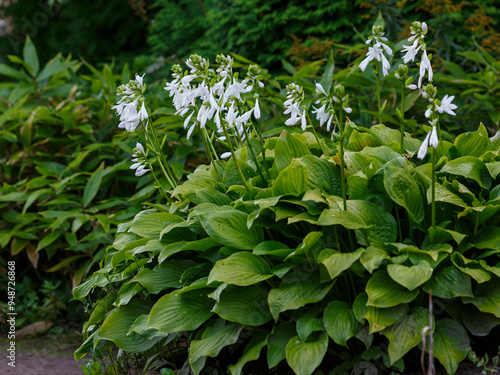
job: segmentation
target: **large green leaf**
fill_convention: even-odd
[[[179,223],[185,220],[184,219],[176,215],[164,212],[155,212],[153,213],[147,213],[136,217],[128,231],[135,234],[145,238],[154,239],[160,239],[160,234],[165,227],[171,224],[175,223]]]
[[[405,208],[407,212],[414,221],[420,223],[424,217],[424,208],[423,201],[419,186],[412,175],[406,169],[394,167],[388,167],[384,169],[384,176],[383,180],[385,188],[390,198],[399,205]]]
[[[464,156],[468,156],[481,157],[486,151],[493,150],[494,148],[488,136],[488,132],[482,123],[481,123],[478,130],[474,132],[463,133],[457,136],[454,143],[454,147],[448,151],[453,154],[454,158]]]
[[[355,251],[351,253],[341,253],[335,250],[330,249],[326,249],[322,250],[318,257],[318,263],[323,264],[327,270],[330,277],[333,280],[345,270],[349,269],[354,262],[359,259],[363,252],[364,252],[364,248],[360,248]]]
[[[446,369],[449,374],[454,374],[457,369],[460,362],[466,358],[470,344],[469,338],[465,329],[456,320],[445,318],[436,322],[433,334],[434,340],[434,347],[433,351],[434,355]],[[428,345],[426,349],[428,350]]]
[[[254,226],[249,229],[247,225],[248,214],[235,209],[219,209],[216,205],[214,211],[208,214],[201,215],[200,220],[203,227],[210,237],[223,244],[229,246],[239,249],[246,249],[251,250],[261,242],[264,241],[263,231],[261,227]]]
[[[199,293],[190,292],[179,295],[175,292],[163,296],[157,301],[151,310],[148,321],[148,328],[153,328],[166,333],[195,330],[209,318],[213,313],[211,310],[213,306],[213,301],[206,296]]]
[[[478,261],[474,260],[470,260],[466,258],[461,254],[456,251],[451,257],[452,261],[457,268],[464,273],[472,277],[476,282],[481,283],[489,281],[491,277],[490,273],[486,271]]]
[[[308,190],[308,170],[306,166],[302,161],[296,159],[291,162],[291,164],[281,171],[278,175],[272,187],[273,194],[274,196],[288,194],[298,196]]]
[[[240,332],[244,326],[243,325],[227,322],[222,319],[218,319],[214,324],[206,328],[200,340],[193,340],[191,343],[189,353],[189,361],[192,368],[195,362],[202,357],[216,357],[224,347],[235,343],[238,339]],[[194,371],[196,375],[200,372]]]
[[[134,282],[138,282],[148,290],[151,294],[156,294],[163,290],[170,288],[179,288],[182,286],[180,280],[183,272],[187,269],[195,264],[193,261],[187,260],[173,260],[162,263],[161,268],[156,268],[152,270],[146,268],[140,271],[132,280]]]
[[[383,261],[391,259],[388,253],[384,249],[372,246],[370,246],[365,249],[360,258],[360,261],[367,271],[371,273],[381,265]]]
[[[350,338],[355,336],[358,331],[360,331],[363,326],[357,321],[351,308],[347,303],[340,301],[330,302],[324,311],[323,320],[325,328],[329,336],[338,344],[347,347],[347,340]]]
[[[368,296],[368,300],[367,305],[380,308],[387,308],[396,306],[402,303],[407,303],[413,300],[419,293],[418,288],[417,290],[409,291],[393,280],[385,270],[378,270],[373,275],[366,285],[366,292]]]
[[[391,365],[392,365],[406,354],[410,350],[421,342],[422,338],[421,332],[429,324],[429,310],[419,307],[415,307],[395,324],[389,327],[381,333],[389,339],[389,345],[388,349]]]
[[[473,245],[479,249],[483,249],[500,250],[500,227],[483,227],[476,235],[473,240]]]
[[[275,320],[278,320],[279,314],[284,311],[297,309],[309,303],[312,303],[320,301],[324,298],[333,285],[333,282],[324,287],[319,284],[306,281],[302,281],[299,283],[283,283],[277,288],[271,289],[268,296],[268,300],[271,312]]]
[[[286,345],[286,358],[289,365],[297,375],[311,375],[314,371],[321,363],[325,355],[328,348],[328,336],[326,333],[322,333],[317,339],[318,340],[304,343],[301,343],[297,336],[293,337]]]
[[[266,345],[267,341],[267,335],[263,334],[258,334],[253,336],[246,346],[244,350],[243,354],[235,365],[230,366],[231,375],[240,375],[242,371],[243,366],[247,363],[251,361],[256,360],[259,358],[261,350]]]
[[[300,158],[307,168],[307,186],[312,190],[319,188],[329,194],[341,196],[341,187],[340,170],[331,162],[326,159],[311,155]]]
[[[422,261],[416,265],[414,265],[409,267],[404,265],[398,264],[391,264],[387,266],[387,270],[390,277],[399,284],[404,286],[410,291],[415,289],[430,279],[432,275],[433,270],[427,261]]]
[[[476,157],[470,156],[465,156],[449,161],[440,171],[469,178],[475,181],[482,187],[488,189],[491,187],[492,179],[488,169],[483,162]]]
[[[84,207],[87,207],[93,199],[97,193],[99,189],[102,180],[104,169],[104,164],[101,164],[91,176],[88,181],[84,189],[82,203]]]
[[[471,280],[469,276],[463,273],[454,266],[449,266],[442,269],[438,272],[434,274],[432,278],[422,286],[422,290],[429,291],[427,290],[432,290],[432,296],[443,298],[466,297],[472,297]]]
[[[267,300],[267,293],[265,290],[252,286],[248,287],[236,287],[230,290],[224,290],[220,296],[218,301],[214,306],[213,311],[225,320],[251,326],[257,326],[265,324],[272,319]]]
[[[307,147],[304,137],[298,134],[291,134],[285,130],[283,130],[278,139],[275,148],[275,166],[280,173],[284,169],[291,163],[293,158],[298,158],[306,155],[310,155],[311,153]]]
[[[110,313],[99,329],[99,338],[106,339],[112,341],[122,350],[133,353],[137,353],[145,351],[152,347],[157,342],[161,339],[160,337],[150,340],[134,332],[129,334],[129,329],[140,315],[149,313],[151,306],[150,302],[139,299],[133,299],[126,305],[118,307]]]
[[[275,325],[272,332],[268,337],[267,344],[267,361],[269,369],[273,368],[281,361],[286,358],[286,345],[292,337],[296,335],[295,325],[289,322],[282,321],[280,325]]]
[[[210,273],[208,278],[208,282],[218,281],[234,285],[243,286],[247,286],[255,284],[272,277],[273,276],[269,264],[261,257],[249,252],[237,252],[224,259],[220,260],[215,264]]]
[[[461,311],[460,317],[462,322],[467,329],[475,336],[485,336],[489,335],[492,329],[500,324],[500,319],[489,313],[484,313],[480,311],[474,306],[471,304],[467,304]]]
[[[471,303],[475,305],[480,311],[493,314],[498,318],[500,318],[500,278],[494,277],[488,282],[477,285],[474,291],[474,297],[468,298],[463,299],[464,303]]]
[[[37,52],[34,44],[29,36],[27,36],[25,44],[23,51],[23,57],[24,61],[27,65],[29,68],[29,73],[35,76],[38,74],[39,68],[39,61]]]
[[[305,342],[311,333],[319,331],[324,331],[324,327],[321,319],[316,317],[313,315],[305,314],[307,315],[303,315],[297,320],[296,329],[298,336],[301,342]]]

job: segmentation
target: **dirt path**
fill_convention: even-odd
[[[85,361],[81,360],[78,364],[73,357],[73,352],[78,346],[73,343],[56,340],[33,338],[35,339],[28,339],[16,340],[15,363],[15,367],[7,365],[10,361],[7,357],[9,354],[9,345],[7,341],[2,339],[0,343],[0,374],[5,375],[84,375],[81,365],[85,365]]]

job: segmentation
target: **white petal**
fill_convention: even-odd
[[[302,130],[305,131],[306,129],[307,124],[306,119],[306,114],[304,109],[304,112],[301,118]]]
[[[256,119],[260,119],[261,115],[259,103],[258,98],[257,98],[255,103],[254,112],[254,116]]]
[[[439,141],[437,133],[436,126],[433,126],[430,137],[429,144],[431,146],[435,148],[438,146]]]
[[[142,162],[137,162],[139,163],[135,163],[130,166],[130,169],[137,169],[141,164],[142,166]]]
[[[318,91],[319,91],[325,95],[327,95],[326,91],[325,90],[321,84],[317,82],[315,82],[316,87]]]
[[[362,71],[366,71],[365,70],[368,64],[372,59],[373,61],[373,55],[372,57],[371,55],[367,57],[360,63],[359,67]]]
[[[413,84],[411,84],[407,86],[406,87],[412,90],[416,90],[418,88],[417,85]]]
[[[343,108],[346,113],[350,114],[352,112],[352,108],[348,107],[344,107],[346,108]]]
[[[194,123],[188,131],[187,136],[188,141],[191,135],[194,130],[195,126],[195,125]]]
[[[429,132],[423,142],[418,152],[417,158],[421,159],[425,158],[426,154],[427,154],[427,150],[430,136],[430,132]]]
[[[220,157],[220,159],[225,159],[230,157],[231,156],[231,152],[227,152],[223,153]]]
[[[136,144],[136,148],[140,150],[142,154],[145,154],[145,150],[143,146],[138,141]]]

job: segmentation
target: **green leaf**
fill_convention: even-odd
[[[331,162],[326,159],[311,155],[307,155],[299,159],[307,168],[307,183],[309,190],[321,189],[329,194],[334,195],[341,196],[341,187],[340,170]]]
[[[471,156],[465,156],[449,161],[440,171],[445,172],[452,174],[461,176],[472,179],[478,183],[482,188],[489,189],[491,186],[492,180],[488,169],[482,161],[475,157]]]
[[[369,298],[367,304],[374,307],[383,308],[393,307],[403,303],[407,303],[413,300],[418,294],[418,290],[409,291],[394,281],[392,279],[386,271],[380,270],[375,272],[366,285],[366,292]]]
[[[308,338],[311,333],[320,331],[324,331],[324,327],[321,319],[315,317],[311,315],[302,315],[298,320],[296,326],[296,330],[299,338],[301,342],[305,342]]]
[[[92,312],[88,320],[83,327],[83,331],[86,332],[88,328],[92,326],[100,323],[105,318],[108,313],[114,309],[114,305],[113,304],[116,298],[116,292],[113,291],[106,295],[97,305]]]
[[[333,54],[333,50],[331,50],[329,55],[322,79],[321,79],[320,83],[324,89],[327,94],[330,90],[332,86],[333,82],[333,74],[335,66],[335,64]]]
[[[308,171],[306,165],[301,161],[296,159],[291,162],[291,164],[281,171],[278,175],[272,187],[273,194],[274,196],[288,194],[298,196],[308,190],[307,179]]]
[[[267,345],[267,361],[269,369],[273,368],[281,361],[286,358],[286,345],[289,341],[296,333],[295,326],[289,322],[284,321],[279,325],[274,325],[272,333],[268,336]]]
[[[130,227],[128,231],[137,235],[145,238],[159,240],[162,230],[166,227],[171,224],[179,223],[184,221],[184,219],[176,215],[164,212],[154,212],[152,213],[145,213],[141,215],[136,216]]]
[[[355,336],[358,331],[360,331],[363,326],[357,321],[351,308],[347,303],[340,301],[330,302],[324,311],[323,320],[325,328],[328,334],[333,340],[337,344],[347,347],[347,340],[350,338]]]
[[[487,151],[494,150],[494,148],[491,141],[488,137],[488,133],[486,129],[482,123],[481,123],[478,130],[474,132],[469,132],[460,134],[455,140],[454,144],[454,148],[449,151],[451,153],[456,153],[455,157],[466,156],[480,157]]]
[[[405,208],[407,212],[413,220],[420,224],[424,217],[424,208],[423,201],[419,186],[412,175],[406,170],[402,168],[392,167],[388,167],[384,169],[384,186],[390,198],[399,205]]]
[[[480,311],[493,314],[498,318],[500,318],[500,278],[495,277],[487,283],[478,284],[474,291],[474,297],[468,298],[463,298],[463,303],[471,303],[475,305]]]
[[[360,261],[367,271],[371,273],[381,265],[384,260],[392,259],[391,258],[388,253],[384,249],[372,246],[368,246],[362,254],[360,258]]]
[[[207,320],[208,320],[213,313],[211,310],[213,306],[213,302],[205,295],[198,293],[185,293],[178,295],[174,292],[164,296],[157,301],[151,310],[148,320],[148,328],[153,328],[165,333],[169,333],[181,331],[191,331],[196,329]]]
[[[476,236],[473,241],[473,245],[478,249],[483,249],[500,250],[500,227],[485,227],[480,230]]]
[[[47,235],[39,242],[36,250],[37,252],[48,246],[58,239],[63,233],[63,231],[61,230],[56,230],[53,232],[51,232]]]
[[[208,283],[212,283],[214,281],[218,281],[233,285],[244,286],[249,286],[270,278],[273,276],[269,264],[261,257],[248,252],[237,252],[224,259],[220,260],[215,264],[210,273],[208,279]]]
[[[275,320],[277,321],[280,313],[287,310],[295,310],[307,304],[321,301],[326,295],[333,285],[333,282],[322,288],[320,284],[312,283],[313,282],[304,281],[299,283],[283,283],[277,288],[271,289],[268,296],[268,300],[271,312]]]
[[[224,245],[240,249],[251,250],[261,242],[264,241],[263,231],[261,227],[254,226],[249,229],[247,225],[248,214],[236,209],[226,209],[222,210],[216,207],[216,211],[209,214],[203,215],[200,218],[201,224],[210,237]]]
[[[460,317],[462,322],[467,329],[475,336],[488,336],[493,328],[500,325],[500,319],[489,313],[484,313],[480,311],[474,306],[471,304],[467,304],[461,311]]]
[[[399,284],[404,286],[410,291],[415,289],[430,279],[432,275],[433,270],[427,261],[422,261],[415,265],[410,267],[399,264],[391,264],[387,266],[387,270],[390,277]]]
[[[289,365],[297,375],[311,375],[314,371],[321,363],[325,355],[328,348],[328,336],[326,333],[322,333],[316,341],[309,341],[305,343],[301,343],[298,338],[298,336],[293,337],[286,345],[286,358]]]
[[[84,189],[82,203],[84,207],[87,207],[96,195],[99,189],[102,180],[104,169],[104,163],[102,163],[91,176],[88,181]]]
[[[244,350],[243,354],[235,365],[230,366],[231,375],[241,375],[242,369],[245,364],[251,361],[257,360],[263,347],[267,344],[267,335],[261,334],[257,334],[250,339]]]
[[[25,63],[30,67],[30,72],[28,72],[34,76],[38,75],[39,67],[39,61],[37,52],[35,47],[30,37],[28,36],[27,35],[25,45],[23,51],[23,58]]]
[[[360,248],[355,251],[351,253],[341,253],[335,250],[330,249],[326,249],[322,250],[318,257],[318,263],[323,264],[327,270],[329,275],[332,280],[334,279],[344,271],[350,268],[353,263],[358,260],[364,251],[364,248]]]
[[[189,361],[193,369],[193,363],[203,356],[216,357],[224,347],[235,343],[238,339],[240,332],[244,326],[238,324],[227,322],[222,319],[218,319],[214,324],[206,328],[200,340],[193,340],[191,343],[189,353]],[[199,373],[195,371],[195,375]]]
[[[291,134],[285,130],[283,130],[279,137],[275,147],[275,163],[274,165],[279,173],[284,169],[291,163],[293,158],[299,158],[306,155],[310,155],[311,153],[307,147],[304,137],[298,134]]]
[[[392,365],[406,354],[410,350],[421,342],[422,338],[421,332],[426,327],[429,322],[429,310],[420,307],[416,307],[410,311],[409,314],[400,319],[399,322],[389,327],[381,333],[389,339],[389,345],[388,349],[391,365]]]
[[[236,287],[230,290],[224,290],[220,296],[219,301],[214,306],[213,311],[225,320],[251,326],[257,326],[265,324],[273,318],[267,304],[267,293],[265,290],[252,286],[250,287]]]
[[[24,73],[5,64],[0,64],[0,75],[2,75],[23,81],[31,82],[31,78],[27,75]]]
[[[468,335],[465,329],[456,320],[445,318],[436,322],[435,329],[433,333],[434,343],[433,354],[447,370],[448,374],[454,374],[456,371],[460,362],[464,360],[467,356],[470,343]]]
[[[122,350],[132,353],[137,353],[145,351],[149,349],[159,341],[162,337],[157,337],[156,339],[150,340],[134,332],[129,334],[129,330],[133,323],[140,315],[149,313],[151,306],[149,302],[141,299],[133,299],[126,305],[118,307],[110,313],[99,329],[99,338],[106,339],[114,342]]]
[[[169,262],[164,262],[161,268],[159,268],[152,270],[146,268],[140,271],[131,281],[133,282],[137,282],[147,289],[151,294],[157,294],[163,290],[170,288],[177,288],[181,287],[180,279],[183,271],[194,264],[189,260],[176,260]]]
[[[481,283],[489,281],[491,277],[490,273],[486,271],[478,261],[474,260],[470,260],[466,258],[461,254],[456,251],[451,257],[452,261],[457,268],[464,273],[472,277],[476,282]]]
[[[453,266],[450,266],[442,269],[433,275],[432,279],[431,279],[423,285],[421,289],[427,291],[432,290],[432,296],[443,298],[466,297],[472,297],[471,280],[469,276],[463,273]]]

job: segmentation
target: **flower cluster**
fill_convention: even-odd
[[[135,174],[138,178],[139,177],[151,170],[146,168],[147,158],[147,153],[141,143],[136,143],[136,148],[134,149],[132,162],[133,160],[134,164],[131,165],[130,169],[131,169],[135,170]]]
[[[246,79],[240,82],[237,77],[232,71],[233,59],[229,56],[218,55],[216,59],[218,66],[216,70],[210,68],[207,60],[197,55],[193,55],[185,62],[191,69],[189,73],[183,71],[179,65],[174,65],[172,69],[173,81],[166,84],[165,89],[173,99],[173,103],[177,113],[181,116],[186,116],[184,123],[184,128],[188,128],[187,137],[189,139],[196,126],[204,130],[208,121],[214,121],[218,133],[222,133],[224,125],[238,132],[243,139],[245,135],[244,126],[253,114],[255,118],[260,118],[260,109],[257,99],[253,108],[245,111],[245,101],[241,96],[252,90],[255,82],[260,87],[264,87],[259,74],[260,70],[257,66],[251,66]]]
[[[291,83],[286,86],[287,92],[287,99],[284,103],[285,110],[283,114],[290,114],[291,117],[287,120],[286,119],[285,125],[290,126],[294,126],[300,119],[301,123],[301,128],[305,131],[307,125],[306,116],[306,109],[303,103],[304,99],[304,93],[302,87],[294,83]]]
[[[364,72],[369,62],[375,59],[380,62],[382,62],[382,71],[384,76],[388,75],[390,67],[390,63],[384,54],[384,51],[387,55],[392,56],[393,51],[387,44],[383,43],[389,41],[384,35],[384,27],[380,25],[374,25],[372,28],[372,35],[367,38],[366,44],[370,44],[374,41],[374,45],[369,48],[365,59],[360,63],[359,68]]]
[[[117,89],[117,93],[121,98],[116,105],[112,107],[120,117],[120,122],[118,126],[119,128],[123,128],[132,133],[137,128],[141,121],[144,121],[149,117],[145,106],[144,97],[145,86],[143,83],[143,77],[136,74],[135,79],[124,85],[120,85]]]
[[[428,73],[428,81],[432,83],[433,73],[429,57],[426,50],[426,45],[424,41],[425,36],[428,32],[428,28],[425,22],[414,21],[410,28],[412,36],[408,40],[408,42],[413,42],[410,46],[403,46],[402,53],[405,53],[403,60],[406,65],[409,61],[414,61],[419,51],[422,50],[422,53],[420,65],[418,85],[409,85],[411,89],[422,88],[422,80],[426,72]]]
[[[312,113],[316,114],[316,118],[319,122],[321,128],[326,122],[326,127],[328,132],[329,132],[335,113],[333,102],[333,98],[327,93],[321,84],[316,82],[316,93],[319,99],[314,103],[322,106],[318,108],[314,107]]]

